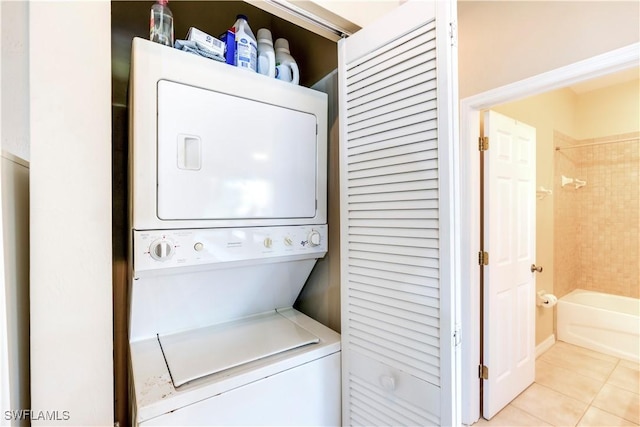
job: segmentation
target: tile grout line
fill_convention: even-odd
[[[593,405],[593,403],[609,380],[611,376],[621,362],[621,358],[616,358],[616,361],[612,369],[608,374],[606,378],[602,381],[598,390],[586,405],[581,415],[575,425],[576,426],[580,424],[586,414]],[[567,367],[559,365],[550,361],[546,360],[544,362],[556,367],[570,371],[575,374],[583,377],[595,380],[594,378],[586,376],[581,373]],[[534,381],[534,383],[553,391],[567,398],[584,403],[564,393]],[[619,418],[618,416],[600,408],[594,407],[597,409]],[[593,359],[598,359],[586,354],[585,354],[581,356],[589,357]],[[526,411],[522,410],[530,415],[535,416]]]
[[[593,403],[599,395],[602,390],[609,380],[611,376],[616,369],[619,365],[621,359],[617,358],[617,360],[613,368],[601,384],[598,390],[595,394],[591,399],[580,418],[576,424],[578,426],[586,414],[593,405]],[[597,407],[593,407],[603,411],[611,415],[618,416],[616,415]]]
[[[534,381],[535,382],[531,385],[535,384],[546,389],[558,394],[562,395],[562,396],[572,400],[581,404],[585,404],[585,402],[580,401],[573,397],[567,395],[552,388]],[[553,425],[551,422],[541,418],[537,415],[530,412],[524,409],[514,405],[514,407],[528,414],[529,415],[534,417],[548,424]],[[586,404],[587,406],[585,412],[592,405]],[[579,419],[580,421],[584,415],[584,412]],[[510,404],[514,403],[512,401]]]

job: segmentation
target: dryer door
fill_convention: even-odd
[[[317,120],[315,115],[278,106],[160,79],[158,83],[157,214],[161,220],[314,218],[316,211],[317,147]]]

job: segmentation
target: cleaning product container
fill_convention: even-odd
[[[257,42],[258,64],[257,69],[258,73],[271,77],[275,77],[276,73],[275,57],[275,53],[273,45],[272,36],[270,30],[262,28],[257,31]]]
[[[159,0],[151,7],[150,22],[150,40],[168,46],[173,47],[174,43],[174,33],[173,16],[171,11],[168,6],[168,0]]]
[[[299,70],[297,64],[291,55],[289,49],[289,43],[286,39],[280,38],[275,41],[276,76],[277,79],[293,83],[294,84],[299,84]]]
[[[251,70],[255,72],[257,71],[257,46],[256,39],[249,26],[247,17],[244,15],[237,15],[237,19],[233,26],[235,35],[236,47],[236,66],[243,69]]]

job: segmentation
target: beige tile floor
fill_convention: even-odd
[[[482,419],[473,426],[640,426],[640,365],[559,341],[536,360],[536,373],[535,382],[516,398],[490,421]]]

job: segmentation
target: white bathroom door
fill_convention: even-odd
[[[535,255],[536,206],[535,201],[536,155],[536,128],[489,110],[484,117],[484,134],[489,137],[489,148],[484,153],[484,251],[488,253],[488,263],[484,269],[483,365],[488,368],[488,375],[483,384],[483,418],[491,418],[533,382],[535,377],[535,277],[531,270]]]

